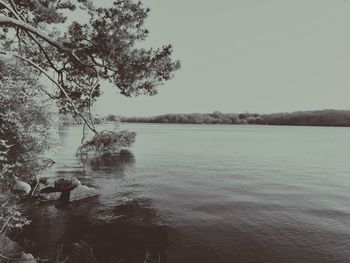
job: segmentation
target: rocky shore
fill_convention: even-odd
[[[94,197],[99,195],[99,193],[95,188],[84,185],[75,177],[45,177],[29,182],[17,181],[13,188],[13,192],[24,198],[36,198],[41,202],[57,201],[58,202],[72,202]],[[49,262],[82,263],[95,263],[97,262],[90,246],[84,241],[68,244],[63,244],[55,251],[54,251],[50,259],[36,259],[33,255],[26,253],[22,247],[4,234],[0,234],[0,262],[24,262],[28,263]]]
[[[22,196],[30,196],[39,198],[40,201],[58,201],[58,200],[71,202],[80,200],[100,195],[95,188],[80,184],[82,183],[75,177],[44,177],[34,181],[28,183],[20,181],[16,182],[14,188],[14,192]]]

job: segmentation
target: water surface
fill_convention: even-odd
[[[68,204],[38,204],[28,212],[33,219],[33,223],[22,234],[35,242],[31,251],[44,258],[60,243],[84,240],[92,246],[99,262],[143,262],[148,257],[150,262],[188,263],[269,262],[350,262],[350,132],[349,128],[215,125],[122,124],[121,128],[126,128],[137,132],[137,140],[130,152],[102,158],[91,158],[83,162],[73,156],[80,139],[82,127],[72,126],[63,128],[61,135],[61,144],[54,156],[57,165],[45,173],[52,175],[75,175],[83,182],[96,187],[101,193],[100,197]]]

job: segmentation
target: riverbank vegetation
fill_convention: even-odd
[[[1,108],[0,109],[0,197],[1,201],[0,214],[0,225],[1,233],[19,227],[28,222],[25,218],[21,217],[20,211],[16,208],[16,202],[18,198],[11,190],[17,180],[30,182],[41,170],[50,166],[54,162],[42,155],[54,145],[57,140],[57,134],[58,124],[57,120],[53,114],[55,107],[48,99],[43,90],[44,86],[38,82],[38,75],[33,74],[30,70],[20,63],[12,63],[5,65],[1,64],[0,81],[0,88],[1,92],[0,101]]]
[[[216,111],[212,113],[173,114],[169,114],[149,117],[120,117],[121,122],[160,123],[169,123],[192,124],[246,124],[269,125],[287,125],[310,126],[329,126],[350,127],[350,110],[316,110],[314,111],[300,111],[289,113],[258,114],[256,113],[243,113],[239,114],[231,113],[224,113]]]

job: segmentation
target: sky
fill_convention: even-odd
[[[103,85],[103,93],[96,106],[96,112],[104,115],[110,113],[126,116],[145,116],[174,113],[212,112],[216,110],[229,113],[248,112],[266,113],[321,109],[350,109],[350,1],[343,0],[169,0],[143,0],[144,5],[150,7],[151,11],[145,26],[151,31],[148,40],[144,43],[145,47],[159,47],[166,44],[172,44],[174,48],[173,58],[181,60],[182,68],[176,72],[174,78],[159,88],[159,94],[151,97],[145,96],[130,98],[123,97],[110,85]]]

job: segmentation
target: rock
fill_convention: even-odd
[[[16,181],[13,187],[13,192],[17,194],[26,195],[28,195],[31,191],[31,187],[28,183],[21,181]]]
[[[39,181],[39,185],[38,189],[39,193],[43,193],[64,192],[68,192],[72,190],[81,184],[79,180],[73,177],[60,177],[58,178],[54,177],[50,178],[46,177],[48,178],[41,178]]]
[[[38,263],[32,255],[24,252],[21,246],[20,246],[15,242],[10,239],[4,235],[0,233],[0,249],[2,257],[0,258],[0,262],[15,262]],[[9,260],[8,258],[15,259],[13,260]]]
[[[63,192],[70,191],[74,189],[81,184],[79,180],[73,177],[61,177],[63,178],[58,178],[55,182],[54,186],[54,190],[57,192]]]
[[[54,193],[55,191],[54,192],[54,187],[49,186],[49,187],[40,188],[40,193]]]
[[[70,192],[69,201],[75,201],[91,197],[99,195],[98,191],[94,188],[83,185],[80,185]]]
[[[40,178],[39,183],[37,190],[40,193],[50,193],[54,192],[55,182],[55,178]]]
[[[49,182],[47,181],[50,179],[46,178],[43,177],[39,179],[39,183],[43,184],[44,185],[48,185]]]
[[[37,263],[37,262],[32,254],[26,253],[22,251],[20,255],[20,259],[22,260],[16,262],[21,262],[26,263],[24,262],[28,263],[26,262],[33,263]]]
[[[3,234],[0,234],[0,250],[4,253],[14,252],[19,253],[17,252],[21,251],[21,247],[15,242],[11,240]]]
[[[54,192],[50,193],[40,193],[39,197],[41,201],[54,201],[62,199],[61,198],[61,194],[63,193],[57,192]]]

